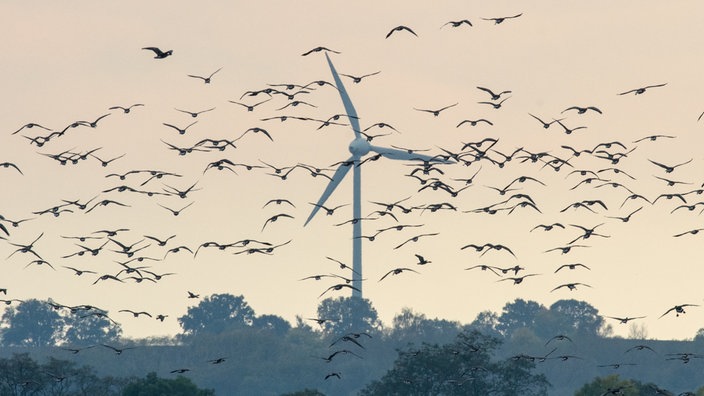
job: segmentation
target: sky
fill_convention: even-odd
[[[351,220],[351,173],[342,181],[325,206],[346,205],[327,217],[322,211],[304,228],[304,222],[329,181],[297,167],[284,181],[267,164],[280,168],[302,163],[323,169],[328,177],[350,155],[351,127],[294,118],[263,120],[283,116],[323,120],[345,111],[336,88],[315,85],[290,101],[283,95],[242,96],[278,84],[305,85],[317,80],[334,81],[323,52],[301,55],[316,47],[326,47],[338,72],[355,76],[377,73],[358,82],[342,77],[363,128],[375,136],[372,144],[418,150],[430,155],[468,151],[485,138],[497,139],[486,155],[495,161],[523,147],[503,168],[486,159],[440,166],[429,174],[458,191],[473,176],[472,184],[454,197],[441,189],[426,188],[409,175],[419,164],[385,159],[365,162],[362,167],[362,206],[364,235],[399,224],[422,225],[380,233],[374,241],[363,241],[363,291],[387,326],[405,306],[428,316],[470,323],[482,310],[496,311],[518,297],[548,305],[567,298],[588,301],[604,316],[637,317],[652,339],[690,339],[702,325],[704,307],[690,306],[685,315],[661,314],[678,304],[704,304],[701,288],[700,237],[702,197],[695,192],[683,196],[690,211],[679,198],[654,200],[661,194],[688,193],[703,186],[702,101],[700,17],[704,5],[694,1],[664,3],[650,0],[588,3],[498,1],[388,2],[244,2],[124,1],[120,3],[19,1],[3,6],[0,126],[0,161],[16,164],[22,172],[0,166],[0,215],[21,222],[0,245],[3,268],[0,286],[8,289],[7,299],[51,299],[66,305],[88,304],[107,309],[129,337],[172,335],[180,331],[177,319],[199,300],[187,298],[189,291],[205,296],[219,293],[242,294],[257,314],[277,314],[292,322],[296,316],[315,317],[321,294],[339,280],[299,280],[317,274],[351,275],[327,257],[351,264],[351,225],[336,225]],[[156,282],[102,281],[93,284],[99,275],[117,273],[125,257],[112,241],[97,255],[69,256],[82,250],[72,238],[125,227],[114,240],[143,249],[138,254],[163,260],[139,263],[155,273],[174,273]],[[230,243],[249,238],[278,245],[271,255],[240,253],[241,248],[201,248],[196,255],[164,252],[181,244],[195,250],[205,242]],[[490,214],[473,211],[502,201],[514,194],[530,195],[540,213],[527,206]],[[457,210],[392,210],[399,223],[389,216],[367,215],[401,199],[409,207],[448,202]],[[239,139],[223,151],[201,149],[182,156],[168,146],[191,147],[203,139]],[[526,268],[518,275],[535,274],[519,284],[486,271],[465,269],[477,265]],[[102,160],[117,158],[105,167],[94,157],[63,165],[50,156],[65,152],[83,153],[91,152]],[[38,147],[31,139],[109,114],[93,128],[80,125]],[[549,164],[519,158],[527,152],[543,152],[569,162],[556,171]],[[105,191],[122,185],[154,193],[185,189],[196,184],[186,197]],[[91,204],[56,216],[35,213],[64,204],[64,200]],[[12,252],[40,236],[33,249],[54,267],[32,264],[32,253]],[[208,164],[221,159],[264,168],[207,169]],[[133,170],[159,170],[179,175],[150,180],[145,172],[113,177]],[[595,229],[592,237],[577,240],[568,255],[556,250],[584,234],[578,226]],[[623,143],[575,157],[564,146],[589,150],[609,141]],[[134,318],[120,309],[169,315],[163,323],[146,317]],[[465,245],[501,244],[513,251],[475,251]],[[476,87],[487,87],[508,99],[496,110],[489,95]],[[568,128],[585,127],[568,134],[556,122],[546,129],[531,114],[547,121],[559,118]],[[603,171],[589,184],[576,170],[598,171],[614,167],[623,172]],[[539,180],[513,183],[517,190],[501,195],[496,191],[522,176]],[[572,203],[600,199],[607,207],[574,208]],[[616,335],[628,336],[628,326],[610,320]],[[581,263],[591,268],[557,271],[560,264]],[[160,60],[145,46],[174,52]],[[162,248],[144,237],[173,238]],[[546,232],[535,226],[556,222],[566,225]],[[140,103],[128,114],[108,108]],[[107,241],[104,237],[81,244],[94,249]],[[269,99],[251,111],[230,101],[253,104]],[[65,265],[98,273],[77,276]],[[379,279],[394,268],[412,268],[400,274]],[[413,236],[438,233],[404,245],[394,248]],[[492,121],[474,126],[460,121],[481,118]],[[350,295],[344,290],[328,292],[323,298]],[[207,76],[216,71],[209,84],[188,75]],[[183,128],[196,121],[183,135],[164,123]],[[446,23],[466,19],[472,24],[455,27]],[[106,198],[120,204],[91,207]],[[271,199],[287,199],[295,205],[268,203]],[[176,109],[195,112],[210,109],[194,118]],[[572,106],[599,108],[579,114]],[[498,24],[491,18],[521,15]],[[406,31],[388,32],[403,24],[417,34]],[[581,282],[574,291],[556,286]],[[683,164],[669,173],[655,162],[668,166]],[[415,253],[432,262],[418,266]],[[638,95],[630,90],[659,84]],[[642,207],[628,222],[617,220]],[[162,206],[177,210],[191,204],[176,216]],[[598,156],[619,156],[618,164]],[[249,131],[262,127],[271,137]],[[638,140],[655,134],[671,138]],[[397,129],[370,127],[381,122]],[[28,122],[46,126],[21,129]],[[436,116],[426,111],[447,107]],[[514,198],[499,209],[522,201]],[[658,177],[678,182],[672,187]]]

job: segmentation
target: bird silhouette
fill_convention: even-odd
[[[663,84],[651,85],[650,85],[626,91],[618,94],[619,95],[625,95],[630,93],[634,93],[635,95],[639,95],[645,93],[647,89],[665,86],[668,83],[661,83]]]
[[[454,28],[459,27],[465,24],[469,26],[473,26],[471,22],[467,19],[462,19],[464,20],[454,21],[450,21],[446,23],[441,26],[441,29],[446,26],[449,25]]]
[[[145,50],[149,50],[153,51],[155,55],[153,59],[163,59],[173,54],[173,50],[162,51],[160,48],[156,47],[144,47],[141,49]]]
[[[359,289],[349,284],[344,283],[346,284],[338,284],[331,286],[324,291],[324,292],[319,295],[319,298],[326,294],[328,292],[332,290],[337,291],[341,290],[344,288],[348,288],[356,291],[361,292]]]
[[[361,82],[364,78],[376,75],[380,73],[380,71],[379,71],[368,74],[365,74],[360,76],[356,76],[348,74],[340,73],[341,76],[344,76],[349,78],[356,84]]]
[[[395,27],[389,31],[385,37],[387,40],[393,33],[403,31],[407,31],[417,37],[417,35],[412,29],[408,27],[403,25],[398,25],[400,26]]]
[[[181,135],[183,135],[186,133],[187,129],[198,122],[199,121],[195,121],[183,128],[180,128],[171,124],[167,123],[162,123],[162,124],[175,130]]]
[[[501,279],[496,282],[498,282],[510,280],[514,282],[512,283],[515,285],[521,284],[524,280],[524,279],[528,277],[540,275],[541,274],[527,274],[520,277],[510,277]]]
[[[279,213],[279,214],[272,216],[266,220],[263,226],[261,231],[265,230],[264,229],[269,223],[277,221],[280,218],[289,218],[293,219],[294,217],[288,214],[284,213]]]
[[[621,324],[627,324],[629,321],[634,320],[645,318],[645,316],[631,317],[617,317],[605,316],[608,318],[616,320]]]
[[[336,54],[340,54],[342,52],[335,51],[327,48],[325,47],[319,46],[310,50],[305,52],[306,53],[301,54],[301,56],[307,56],[313,53],[324,51],[327,52],[331,52]]]
[[[406,244],[412,242],[416,242],[422,237],[439,235],[439,233],[426,233],[424,234],[420,234],[412,237],[403,242],[395,247],[394,248],[394,249],[398,249],[405,245]]]
[[[420,272],[414,270],[410,268],[400,267],[401,268],[396,268],[389,271],[379,279],[379,283],[381,281],[390,275],[397,275],[404,272],[408,271],[418,273]]]
[[[204,77],[197,75],[190,75],[189,73],[188,77],[199,79],[204,80],[202,81],[206,84],[210,84],[211,82],[212,77],[222,69],[222,67],[212,72],[208,77]]]
[[[561,113],[564,113],[571,110],[577,110],[578,114],[583,114],[590,110],[596,112],[602,115],[602,111],[596,107],[592,106],[583,107],[577,106],[571,106],[562,111]]]
[[[500,17],[486,18],[481,18],[484,20],[490,21],[494,21],[494,24],[497,25],[502,23],[506,20],[520,17],[523,14],[521,13],[511,16]]]
[[[193,112],[193,111],[184,110],[175,108],[175,110],[183,113],[188,114],[193,118],[195,118],[199,116],[199,115],[203,113],[208,112],[215,110],[215,107],[211,108],[203,110]]]
[[[451,108],[456,106],[460,103],[457,103],[450,105],[442,107],[443,108],[433,110],[425,109],[414,108],[414,110],[431,113],[432,114],[436,117],[443,111],[449,108]]]
[[[484,87],[477,86],[476,88],[483,91],[487,93],[491,96],[491,100],[496,101],[496,100],[500,100],[501,96],[508,93],[512,93],[512,91],[508,90],[506,90],[496,93],[491,90],[491,89]]]
[[[673,311],[677,314],[675,315],[678,316],[681,314],[685,314],[686,313],[684,309],[686,307],[696,307],[700,305],[694,304],[683,304],[681,305],[676,305],[669,309],[658,318],[660,318],[664,317],[664,316]]]
[[[127,114],[131,112],[132,108],[144,106],[144,104],[138,103],[137,104],[133,104],[126,107],[122,106],[114,106],[109,108],[109,110],[122,110],[124,114]]]
[[[561,288],[566,288],[572,291],[577,289],[577,286],[582,286],[589,287],[593,287],[587,284],[581,283],[576,282],[578,283],[568,283],[560,285],[552,289],[551,292],[552,292]]]

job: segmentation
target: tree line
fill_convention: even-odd
[[[635,391],[700,392],[704,354],[697,353],[704,347],[704,330],[689,341],[662,341],[611,337],[612,328],[592,305],[579,300],[560,300],[548,307],[533,301],[518,299],[506,304],[500,312],[483,311],[469,324],[424,316],[407,308],[395,316],[390,326],[383,325],[369,300],[343,297],[325,299],[319,304],[316,318],[297,317],[293,324],[276,315],[257,315],[242,295],[218,294],[204,297],[177,320],[183,331],[174,337],[135,340],[124,337],[119,324],[106,312],[90,306],[67,307],[52,301],[28,300],[7,306],[0,321],[1,372],[25,372],[10,379],[2,376],[0,394],[46,394],[56,395],[101,394],[151,394],[125,392],[139,388],[189,389],[190,394],[224,394],[263,395],[306,394],[365,395],[462,394],[531,395],[563,394],[600,395],[610,389],[627,395]],[[100,393],[81,393],[85,382],[104,387]],[[643,350],[630,350],[639,344]],[[4,390],[14,387],[16,393]]]

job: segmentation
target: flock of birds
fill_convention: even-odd
[[[409,161],[406,177],[418,184],[415,196],[438,200],[410,205],[413,195],[391,202],[369,201],[376,209],[363,218],[343,218],[330,225],[335,228],[363,221],[368,227],[382,221],[384,225],[361,237],[370,243],[396,231],[404,235],[388,250],[410,252],[408,264],[382,271],[378,278],[364,281],[386,282],[402,274],[420,274],[420,268],[434,263],[430,254],[416,250],[417,241],[436,239],[442,234],[412,220],[425,213],[447,212],[489,216],[527,212],[543,216],[568,217],[570,212],[584,213],[585,224],[561,221],[536,224],[525,231],[527,236],[541,233],[564,234],[565,244],[546,248],[542,254],[559,253],[561,258],[612,237],[607,231],[636,220],[644,209],[663,210],[671,214],[704,212],[704,201],[697,198],[704,192],[704,182],[674,178],[680,168],[696,166],[699,160],[691,157],[673,164],[658,157],[623,168],[645,146],[678,138],[674,135],[654,134],[632,141],[607,140],[577,148],[556,137],[559,146],[546,151],[530,147],[511,147],[493,132],[483,137],[451,147],[439,147],[433,161]],[[248,237],[230,241],[199,241],[195,244],[176,243],[177,235],[167,231],[157,236],[136,229],[96,227],[85,233],[59,235],[58,241],[65,241],[66,253],[56,258],[46,254],[41,248],[45,232],[27,238],[20,230],[27,222],[104,211],[127,213],[134,205],[144,205],[133,197],[142,196],[154,201],[155,216],[183,216],[194,203],[193,195],[212,186],[201,180],[182,182],[192,176],[166,169],[130,169],[124,154],[102,156],[103,147],[78,149],[61,147],[61,142],[69,136],[101,127],[119,114],[126,117],[149,108],[147,102],[110,106],[104,114],[70,122],[61,129],[31,121],[10,132],[13,142],[22,139],[41,156],[56,162],[57,166],[72,166],[91,161],[113,185],[84,199],[63,199],[28,213],[11,213],[13,208],[3,208],[0,217],[0,235],[10,252],[6,262],[53,271],[68,271],[96,286],[104,282],[157,284],[179,274],[161,268],[175,255],[191,254],[194,259],[205,249],[240,255],[273,255],[294,241],[266,239],[268,231],[283,222],[296,222],[296,209],[320,206],[326,215],[340,217],[338,210],[351,204],[304,206],[288,197],[274,197],[262,203],[262,210],[277,209],[266,214]],[[229,155],[257,137],[274,144],[281,126],[273,128],[257,126],[246,129],[235,138],[201,137],[193,145],[162,139],[163,148],[183,157],[208,157],[197,170],[199,174],[253,172],[284,181],[302,173],[329,182],[336,166],[367,167],[382,155],[371,155],[358,163],[342,161],[334,164],[316,165],[300,163],[275,165],[262,159],[246,164]],[[262,125],[272,122],[318,131],[328,128],[350,129],[346,114],[307,116],[321,106],[316,97],[337,97],[337,87],[323,76],[315,81],[272,84],[245,92],[225,110],[259,114]],[[588,120],[609,112],[594,104],[568,106],[547,117],[528,113],[523,116],[539,123],[533,126],[569,136],[589,128]],[[567,202],[555,211],[534,198],[555,174],[564,174],[563,180],[572,185],[565,190],[600,192],[600,197]],[[336,283],[322,288],[319,299],[337,292],[355,290],[351,280],[363,277],[342,261],[329,255],[326,259],[344,272],[327,271],[302,277],[300,281],[331,279]],[[518,264],[503,266],[481,262],[464,269],[486,272],[497,281],[520,285],[532,278],[545,275]],[[471,241],[457,247],[477,259],[518,260],[522,252],[497,241]],[[199,109],[173,109],[188,116],[189,122],[162,122],[163,127],[182,138],[193,135],[198,123],[218,107]],[[478,102],[479,108],[494,112],[509,107],[512,90],[479,86],[475,87],[486,99]],[[632,168],[650,166],[655,180],[661,181],[662,191],[655,196],[638,194],[640,180],[630,174]],[[401,133],[386,121],[365,122],[366,126],[360,133],[369,141]],[[9,183],[22,183],[22,177],[33,177],[23,162],[2,162],[0,168]],[[99,316],[113,321],[106,310],[87,304],[74,306],[51,302],[53,309],[66,309],[83,316]],[[458,119],[455,128],[477,128],[482,131],[499,125],[488,116]],[[134,319],[144,316],[163,322],[170,315],[150,313],[133,307],[122,307],[116,311]],[[679,316],[700,305],[689,301],[662,308],[659,319],[672,314]],[[461,105],[458,100],[442,107],[408,109],[442,118]],[[596,266],[572,261],[559,264],[552,273],[591,271]],[[667,87],[665,82],[616,92],[616,96],[641,95]],[[582,281],[556,283],[548,292],[553,293],[595,287]],[[495,193],[493,202],[478,204],[468,196],[470,189],[488,189]],[[399,35],[419,36],[411,27],[400,25],[389,30],[384,39],[400,39]],[[206,75],[184,73],[184,77],[214,85],[223,66]],[[346,342],[363,349],[360,339],[367,333],[352,333],[341,336],[330,347]],[[351,84],[367,84],[367,78],[379,75],[381,71],[365,74],[341,74]],[[141,49],[153,53],[158,62],[166,62],[175,52],[152,46]],[[350,349],[337,349],[321,359],[328,362],[341,355],[362,358]],[[12,296],[16,289],[8,287],[1,289],[8,297],[0,301],[9,306],[23,301]],[[301,53],[305,56],[342,53],[322,46]],[[498,184],[503,169],[521,170],[522,174]],[[441,28],[473,27],[472,21],[464,20],[446,22]],[[87,267],[81,257],[99,257],[109,264]],[[687,352],[667,359],[687,362],[702,355]],[[622,325],[646,316],[608,316]],[[704,229],[692,227],[671,236],[677,238],[695,235]],[[516,15],[483,19],[498,25],[522,16]],[[431,149],[394,146],[414,154]],[[103,345],[119,355],[128,348]],[[184,291],[184,298],[199,299],[197,292]],[[552,170],[550,177],[536,175],[542,169]],[[331,372],[325,379],[342,377],[340,372]],[[209,363],[220,364],[227,358],[219,357]],[[569,338],[560,334],[554,340],[563,341]],[[310,318],[320,324],[330,319]],[[171,372],[182,373],[191,369],[179,368]],[[66,348],[75,353],[81,349]]]

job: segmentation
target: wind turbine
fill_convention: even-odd
[[[413,153],[403,150],[376,146],[371,144],[362,136],[356,111],[338,74],[327,53],[325,53],[326,58],[354,133],[354,138],[348,147],[351,157],[339,165],[317,203],[304,224],[304,226],[310,222],[347,174],[352,167],[353,171],[353,236],[352,251],[353,255],[352,266],[353,273],[352,280],[353,292],[352,296],[362,298],[362,232],[361,221],[362,217],[361,210],[361,174],[360,159],[370,152],[374,152],[386,158],[397,160],[412,160],[446,162],[435,157]]]

